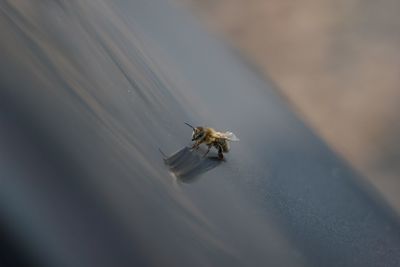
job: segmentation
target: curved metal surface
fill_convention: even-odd
[[[24,250],[28,251],[50,266],[380,266],[396,266],[400,260],[400,239],[398,218],[345,162],[339,158],[293,114],[284,101],[231,50],[218,40],[208,35],[184,13],[165,1],[158,0],[116,1],[3,1],[0,5],[1,58],[0,75],[1,170],[0,205],[1,218]],[[234,131],[242,141],[234,144],[225,162],[199,170],[193,183],[180,183],[165,165],[158,149],[172,153],[187,145],[191,133],[183,121]]]

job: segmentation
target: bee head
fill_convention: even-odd
[[[193,129],[192,140],[193,141],[197,140],[203,137],[204,135],[204,128],[199,126],[200,127],[197,127]]]
[[[192,141],[198,140],[199,139],[203,137],[204,137],[205,133],[204,128],[200,126],[196,127],[196,128],[189,124],[185,122],[186,125],[193,129],[192,137]]]

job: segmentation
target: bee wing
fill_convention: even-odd
[[[225,138],[230,141],[239,141],[239,138],[233,133],[228,131],[224,133],[221,133],[221,135],[224,139]]]

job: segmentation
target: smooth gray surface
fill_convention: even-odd
[[[335,155],[297,118],[277,94],[231,50],[219,41],[208,35],[185,14],[162,0],[100,1],[3,1],[0,5],[1,58],[0,75],[1,170],[0,205],[3,217],[21,242],[53,266],[363,266],[396,266],[400,259],[400,238],[397,217],[350,168]],[[173,153],[189,143],[191,132],[183,121],[233,131],[242,141],[233,144],[226,161],[199,175],[196,180],[188,184],[179,182],[164,164],[159,148],[168,153]]]

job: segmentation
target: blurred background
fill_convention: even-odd
[[[299,2],[283,0],[177,0],[184,6],[192,11],[210,28],[217,34],[225,35],[232,45],[245,54],[259,69],[289,99],[297,113],[355,168],[366,176],[390,202],[396,209],[400,211],[400,183],[398,178],[400,174],[400,121],[398,117],[400,110],[400,55],[399,51],[400,39],[400,1],[394,0],[375,1],[369,0],[307,0]]]

